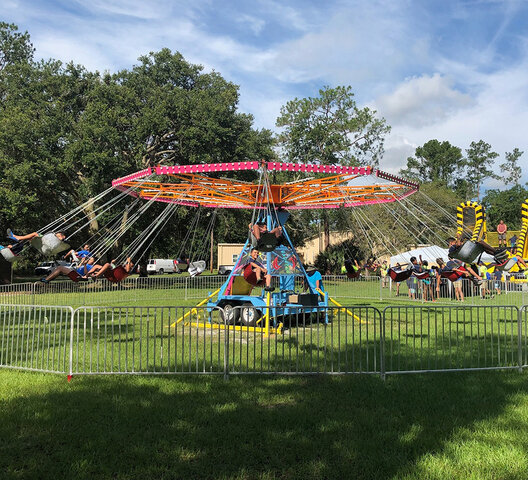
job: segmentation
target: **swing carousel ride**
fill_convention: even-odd
[[[252,209],[253,217],[250,225],[238,225],[232,227],[248,231],[248,238],[228,278],[218,290],[209,294],[198,306],[207,305],[209,311],[221,306],[225,325],[238,329],[256,329],[268,334],[280,329],[278,319],[301,313],[305,315],[316,314],[330,302],[340,305],[318,286],[307,273],[285,228],[290,211],[308,209],[337,209],[398,202],[418,191],[418,184],[369,167],[269,162],[239,162],[231,163],[161,166],[146,169],[112,181],[112,187],[139,199],[189,207]],[[257,281],[250,265],[251,250],[256,248],[260,253],[260,261],[272,278],[274,286],[263,288],[260,295],[251,295],[252,288],[263,286],[263,281]],[[254,172],[257,181],[252,182],[225,177],[230,172],[234,176],[233,172]],[[249,235],[250,227],[256,223],[263,226],[263,233],[258,239]],[[284,183],[272,183],[272,177],[283,172],[294,179]],[[206,267],[198,265],[193,273],[199,273]],[[186,315],[198,315],[196,310]],[[210,325],[222,329],[223,325]],[[280,235],[273,234],[274,231],[280,231]],[[184,316],[177,321],[185,321]]]

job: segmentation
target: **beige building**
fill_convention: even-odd
[[[304,246],[296,249],[304,264],[314,265],[313,264],[318,254],[324,250],[324,236],[323,233],[306,241]],[[221,265],[234,265],[244,245],[245,244],[231,243],[218,243],[217,269]],[[351,233],[330,232],[330,245],[338,244],[353,237]]]
[[[297,252],[302,258],[304,263],[308,265],[313,265],[318,254],[324,251],[324,235],[322,231],[319,235],[307,240],[304,246],[297,248]],[[352,238],[352,234],[348,232],[347,233],[335,232],[330,232],[330,245],[335,245]]]
[[[234,243],[219,243],[217,253],[217,268],[221,265],[234,266],[238,257],[244,246],[244,244]]]

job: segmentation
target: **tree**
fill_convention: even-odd
[[[520,185],[515,185],[507,190],[500,190],[496,189],[488,190],[482,200],[482,202],[486,209],[487,220],[488,226],[488,230],[493,230],[501,219],[507,224],[510,230],[520,229],[521,223],[521,208],[522,204],[528,197],[528,190]]]
[[[407,158],[407,168],[400,171],[401,174],[407,177],[415,179],[421,183],[432,182],[436,182],[451,187],[455,185],[457,174],[460,175],[460,171],[464,166],[464,160],[460,148],[452,145],[447,141],[441,142],[435,139],[426,142],[423,146],[416,148],[414,157]]]
[[[52,60],[42,62],[22,61],[11,63],[0,71],[0,197],[0,223],[19,231],[34,231],[108,187],[112,179],[149,166],[166,163],[224,162],[274,158],[271,131],[253,129],[253,116],[238,112],[238,87],[222,78],[218,73],[204,73],[201,66],[189,64],[179,53],[164,49],[140,58],[138,65],[114,74],[89,73],[84,67]],[[229,211],[219,216],[218,241],[240,241],[246,238],[250,212],[238,213]],[[169,223],[172,233],[159,238],[152,251],[173,255],[178,252],[189,224],[188,216],[182,208]],[[138,221],[125,239],[125,244],[142,230],[165,205],[152,206],[147,217]],[[87,238],[85,231],[71,241],[78,245]],[[205,226],[200,224],[196,232],[205,231]],[[233,223],[247,227],[233,229]]]
[[[495,174],[491,168],[493,166],[494,160],[499,154],[491,150],[491,145],[481,140],[480,141],[471,143],[469,149],[466,149],[467,158],[466,163],[466,180],[469,186],[469,191],[472,197],[476,195],[478,201],[480,198],[480,191],[483,181],[488,178],[492,178],[496,179],[501,178]]]
[[[333,89],[327,86],[319,91],[319,96],[314,98],[294,99],[282,107],[276,125],[285,129],[277,136],[277,144],[279,148],[279,155],[284,155],[288,161],[329,164],[368,165],[377,166],[384,149],[384,137],[391,130],[384,119],[376,117],[376,111],[371,111],[368,107],[358,108],[351,87],[339,86]],[[325,249],[329,247],[331,224],[337,225],[335,216],[324,212],[322,216],[325,242]]]
[[[371,111],[368,107],[358,108],[351,87],[339,86],[333,89],[327,86],[319,91],[319,96],[314,98],[294,99],[282,107],[276,125],[285,129],[278,135],[278,144],[282,152],[290,161],[319,162],[323,164],[378,165],[380,158],[384,151],[384,137],[391,130],[384,119],[376,117],[376,111]]]
[[[27,31],[23,33],[18,32],[18,28],[16,25],[3,22],[0,22],[0,71],[4,69],[7,65],[22,62],[30,62],[33,57],[34,49]]]
[[[519,150],[518,148],[514,148],[513,152],[506,152],[505,155],[506,159],[505,163],[500,165],[501,171],[507,174],[504,178],[504,182],[507,186],[509,184],[518,185],[522,174],[521,168],[518,164],[518,159],[522,156],[524,152]]]

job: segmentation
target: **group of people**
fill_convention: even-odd
[[[58,266],[46,277],[39,279],[43,283],[47,283],[62,275],[67,276],[73,281],[77,282],[81,280],[97,279],[103,276],[112,282],[118,282],[122,280],[132,272],[134,265],[131,258],[127,258],[125,262],[118,266],[116,259],[101,265],[96,263],[95,258],[91,252],[89,245],[84,245],[83,248],[77,251],[73,249],[69,251],[64,255],[64,259],[70,258],[72,262],[71,266],[63,265]],[[8,243],[4,246],[0,246],[0,251],[6,248],[14,255],[18,256],[27,245],[35,238],[43,236],[36,232],[24,235],[16,235],[8,228],[7,233]],[[53,235],[60,241],[65,241],[65,234],[62,232],[56,232]]]
[[[63,258],[71,258],[72,262],[71,266],[58,266],[46,277],[39,279],[43,283],[47,283],[62,275],[67,276],[74,282],[91,279],[96,280],[104,276],[108,280],[113,283],[118,283],[132,273],[134,265],[130,257],[127,258],[125,262],[119,265],[115,259],[101,265],[96,263],[95,258],[90,251],[90,245],[85,245],[80,251],[70,250]]]

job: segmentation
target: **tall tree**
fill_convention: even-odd
[[[447,141],[441,142],[435,139],[427,141],[423,146],[416,148],[414,157],[407,158],[407,168],[400,171],[402,175],[415,179],[420,182],[424,183],[431,182],[440,183],[450,187],[454,187],[456,180],[464,166],[464,159],[460,148],[452,145]]]
[[[493,230],[502,218],[510,230],[520,229],[521,223],[521,208],[522,204],[528,197],[528,190],[518,184],[507,190],[500,190],[496,189],[488,190],[482,200],[482,202],[486,209],[487,221],[489,230]]]
[[[112,179],[150,165],[162,163],[189,163],[251,160],[274,157],[271,131],[253,129],[253,116],[238,112],[238,87],[222,78],[218,73],[204,73],[202,67],[188,63],[179,53],[165,49],[140,58],[138,65],[114,74],[91,73],[81,66],[50,60],[45,62],[21,61],[7,64],[0,72],[0,195],[0,224],[21,231],[36,230],[109,186]],[[176,255],[189,224],[189,216],[182,209],[170,224],[174,234],[161,237],[155,244],[156,253]],[[234,223],[248,226],[249,218],[237,219],[232,211],[220,216],[219,240],[241,241],[247,234],[247,228],[232,229]],[[153,217],[136,222],[130,234],[133,238]],[[155,205],[149,211],[154,215],[164,206]],[[205,231],[205,226],[200,224],[197,232]],[[80,235],[73,243],[84,241]]]
[[[377,166],[384,151],[384,137],[391,130],[384,118],[378,118],[375,112],[366,107],[362,108],[357,106],[350,86],[339,86],[333,89],[327,86],[319,91],[319,96],[292,100],[282,107],[276,125],[283,128],[277,139],[280,154],[284,155],[289,161],[328,164],[367,165]],[[322,214],[325,250],[329,245],[332,217],[326,212]]]
[[[31,44],[28,32],[20,33],[17,26],[13,24],[9,24],[4,22],[0,22],[0,71],[4,69],[7,65],[22,62],[28,62],[32,60],[34,51],[33,45]]]
[[[494,159],[498,157],[499,154],[491,150],[491,145],[481,140],[477,142],[472,142],[466,152],[467,157],[466,164],[466,180],[469,186],[469,191],[472,196],[476,196],[478,201],[480,198],[480,190],[483,182],[488,178],[499,179],[500,177],[491,169],[494,163]]]
[[[511,152],[506,152],[505,155],[506,161],[500,165],[501,170],[503,174],[503,180],[506,185],[518,185],[520,179],[522,175],[522,170],[518,163],[519,158],[525,153],[517,148],[513,148],[515,149]]]
[[[278,135],[278,144],[285,156],[291,161],[318,162],[325,164],[341,163],[355,165],[359,164],[377,166],[384,151],[384,137],[391,130],[384,118],[377,118],[376,112],[366,107],[357,107],[351,87],[339,86],[333,89],[327,86],[319,91],[319,96],[292,100],[282,107],[276,125],[285,129]]]

